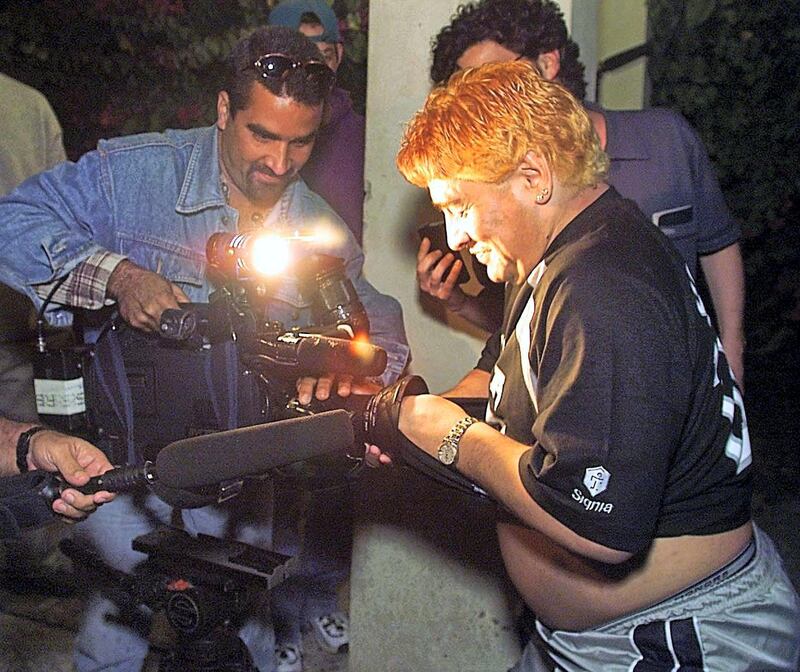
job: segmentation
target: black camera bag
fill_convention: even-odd
[[[84,369],[84,381],[89,422],[95,433],[93,438],[115,464],[136,464],[155,457],[160,449],[170,442],[192,436],[250,425],[265,421],[263,391],[259,389],[258,376],[246,370],[241,363],[236,343],[231,340],[213,344],[201,349],[136,330],[120,322],[100,331]]]

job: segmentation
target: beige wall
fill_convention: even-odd
[[[481,341],[480,335],[450,328],[441,318],[428,312],[419,301],[415,275],[417,240],[415,232],[417,224],[433,219],[436,215],[430,208],[427,193],[406,183],[395,167],[394,160],[404,124],[422,104],[429,89],[430,41],[439,29],[448,23],[458,4],[458,0],[372,0],[370,5],[369,69],[367,107],[367,126],[365,230],[366,277],[379,289],[396,297],[402,304],[413,357],[412,371],[423,376],[433,390],[440,391],[452,384],[474,363],[480,351]]]
[[[394,160],[404,124],[422,104],[429,90],[430,47],[432,38],[448,21],[462,0],[372,0],[370,8],[369,69],[367,107],[367,125],[365,231],[366,275],[377,288],[396,297],[402,304],[413,357],[412,371],[424,377],[433,391],[441,391],[453,384],[475,364],[486,336],[448,315],[439,314],[419,298],[415,276],[417,241],[416,226],[437,216],[430,208],[427,193],[406,183],[395,168]],[[593,82],[596,59],[636,44],[643,38],[643,14],[645,0],[560,0],[565,18],[579,44],[589,79]],[[604,86],[609,95],[625,82],[625,91],[636,91],[636,81],[608,75]],[[629,107],[628,98],[613,98],[622,101],[621,107]],[[632,36],[621,37],[618,33],[631,30]]]
[[[633,47],[643,44],[646,39],[646,0],[598,0],[599,7],[597,26],[597,52],[599,61]],[[641,58],[603,77],[599,99],[600,104],[610,109],[641,109],[644,105],[645,58]]]

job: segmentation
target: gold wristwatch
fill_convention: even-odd
[[[437,455],[440,462],[448,466],[454,465],[457,459],[458,454],[459,444],[466,430],[473,424],[480,421],[473,416],[466,416],[454,424],[442,441],[438,448]]]

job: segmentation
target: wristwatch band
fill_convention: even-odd
[[[20,473],[26,473],[28,469],[27,459],[29,451],[31,438],[37,433],[48,429],[47,427],[41,426],[34,426],[21,433],[18,439],[16,449],[16,463]]]
[[[473,424],[480,421],[476,418],[471,416],[466,416],[454,424],[442,441],[437,451],[437,456],[440,462],[448,466],[454,465],[457,459],[459,446],[461,439],[468,428]]]

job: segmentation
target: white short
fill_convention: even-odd
[[[596,628],[579,632],[550,630],[537,621],[537,634],[526,647],[520,660],[509,672],[659,672],[663,671],[730,672],[781,670],[796,672],[800,669],[800,599],[785,571],[781,560],[770,538],[755,526],[755,551],[749,561],[744,553],[727,567],[695,585],[653,606]]]

